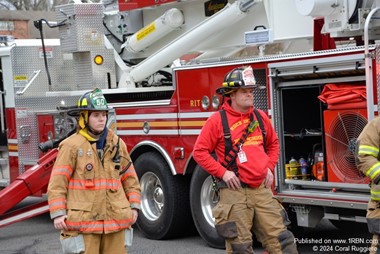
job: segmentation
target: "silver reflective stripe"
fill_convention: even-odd
[[[380,162],[375,163],[372,167],[371,167],[367,170],[366,175],[370,177],[372,179],[374,179],[380,172]]]
[[[379,153],[379,149],[375,147],[363,145],[360,145],[359,148],[358,154],[361,155],[359,154],[367,155],[371,155],[377,158]]]
[[[371,190],[371,199],[375,201],[380,201],[380,191],[377,191]]]

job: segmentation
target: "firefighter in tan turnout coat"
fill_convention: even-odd
[[[136,222],[140,205],[140,185],[125,143],[110,129],[106,127],[109,107],[100,89],[96,89],[86,93],[79,99],[77,112],[79,112],[78,131],[60,143],[59,150],[53,169],[48,187],[48,199],[51,218],[53,219],[55,228],[61,230],[60,238],[64,253],[86,253],[90,254],[102,253],[117,254],[126,253],[126,243],[131,226]]]
[[[359,136],[357,142],[357,166],[359,170],[371,179],[370,199],[368,204],[367,213],[367,222],[369,231],[373,236],[373,240],[370,249],[370,254],[380,253],[379,237],[380,233],[380,162],[379,160],[380,156],[379,152],[380,146],[380,118],[376,117],[367,124]]]

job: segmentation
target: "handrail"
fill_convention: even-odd
[[[25,93],[25,92],[29,87],[35,79],[39,74],[42,71],[40,70],[36,70],[38,71],[34,71],[31,78],[24,88],[23,89],[22,91],[17,91],[16,95],[17,93],[17,95],[21,95]]]
[[[374,111],[373,88],[371,66],[372,56],[369,52],[369,38],[368,31],[369,23],[372,17],[380,8],[380,7],[375,7],[377,8],[372,9],[370,13],[368,15],[365,22],[364,31],[365,60],[366,72],[366,83],[367,105],[367,115],[368,121],[372,120],[374,117]]]
[[[4,105],[3,102],[3,95],[5,95],[5,91],[0,91],[0,119],[1,133],[5,133],[5,124],[4,120],[5,118],[3,106]]]

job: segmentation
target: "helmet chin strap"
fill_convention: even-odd
[[[85,126],[90,134],[94,135],[97,140],[103,133],[104,131],[104,129],[101,131],[97,131],[90,127],[88,123],[88,119],[89,119],[90,115],[92,112],[88,112],[87,119],[88,117],[87,121],[85,120],[84,122]],[[107,115],[107,122],[108,120],[108,113]]]
[[[88,132],[89,132],[98,138],[104,131],[104,129],[101,131],[97,131],[92,128],[87,124],[86,125],[86,126],[88,130]]]
[[[222,96],[222,100],[220,105],[223,105],[225,100],[226,95],[223,93]]]

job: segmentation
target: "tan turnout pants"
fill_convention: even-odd
[[[84,238],[85,250],[84,254],[125,254],[127,253],[126,249],[124,245],[125,239],[125,229],[117,232],[108,234],[83,234]]]
[[[373,234],[373,238],[372,239],[370,249],[369,247],[370,254],[380,254],[380,241],[379,237],[380,233],[380,202],[377,202],[370,199],[368,203],[367,216],[366,214],[367,219],[367,223],[369,231],[369,232]]]
[[[236,190],[225,188],[220,188],[220,201],[213,209],[213,215],[215,218],[217,232],[226,239],[226,253],[230,254],[241,253],[254,253],[252,246],[253,231],[257,238],[262,244],[266,251],[271,254],[279,254],[284,253],[289,254],[298,253],[294,241],[294,237],[292,233],[288,231],[284,223],[285,212],[278,200],[274,198],[271,190],[262,185],[258,188],[240,188]]]

